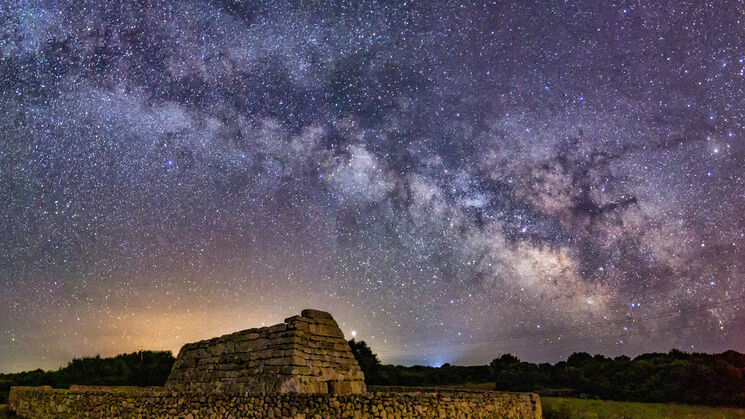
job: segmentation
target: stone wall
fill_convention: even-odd
[[[180,393],[167,391],[159,387],[142,388],[124,387],[73,387],[70,391],[45,387],[11,387],[9,403],[10,409],[25,418],[96,418],[107,417],[130,418],[164,418],[168,417],[195,418],[219,418],[226,417],[249,418],[410,418],[541,418],[540,400],[536,394],[516,393],[452,391],[390,391],[377,387],[375,392],[348,395],[275,393],[243,396],[226,394]]]
[[[308,393],[352,394],[365,392],[364,376],[342,332],[331,315],[321,311],[306,309],[298,316],[289,317],[282,323],[273,326],[246,330],[199,342],[187,344],[182,347],[165,386],[166,390],[208,393],[245,394],[296,392],[294,393]]]

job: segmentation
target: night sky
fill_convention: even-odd
[[[308,307],[332,311],[347,336],[367,341],[384,362],[433,365],[485,363],[507,351],[529,361],[555,362],[578,350],[614,356],[677,348],[688,351],[745,350],[745,5],[742,1],[524,1],[481,3],[458,1],[327,2],[151,1],[7,1],[0,4],[0,372],[59,367],[75,356],[129,352],[140,348],[177,350],[183,343],[277,322]]]

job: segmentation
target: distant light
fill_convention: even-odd
[[[707,176],[710,177],[712,176],[712,172],[707,172]]]
[[[628,10],[627,9],[623,9],[623,13],[626,14],[628,13]]]
[[[357,333],[354,329],[352,332],[351,330],[351,335],[352,337],[356,337]]]
[[[579,99],[579,101],[584,101],[584,97],[582,96],[580,96]]]

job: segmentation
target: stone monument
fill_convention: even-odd
[[[322,311],[306,309],[298,316],[289,317],[282,323],[272,326],[245,330],[211,339],[187,344],[181,348],[165,386],[165,390],[201,393],[221,393],[245,395],[263,393],[316,393],[345,395],[365,392],[364,376],[342,332],[331,315]]]
[[[28,387],[12,386],[9,395],[9,408],[21,417],[47,419],[175,417],[191,417],[388,418],[519,418],[542,419],[540,399],[536,394],[483,391],[466,391],[404,387],[373,387],[367,393],[363,375],[340,329],[330,314],[315,310],[303,310],[300,316],[293,316],[274,326],[246,330],[212,339],[183,345],[164,387],[117,387],[73,386],[69,389],[54,389],[48,386]]]

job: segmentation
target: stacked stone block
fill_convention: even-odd
[[[184,345],[181,349],[165,386],[165,390],[205,393],[246,394],[273,393],[290,393],[356,394],[365,392],[364,376],[342,332],[331,315],[321,311],[306,309],[300,315],[285,319],[284,323],[262,328],[250,329],[211,339]]]
[[[91,387],[66,390],[43,387],[11,387],[9,407],[21,417],[44,419],[110,418],[285,418],[299,419],[344,418],[520,418],[541,419],[540,400],[536,394],[518,393],[451,391],[409,388],[406,392],[391,392],[384,388],[375,388],[373,393],[343,395],[278,393],[249,395],[207,394],[167,392],[160,388],[131,388]]]

